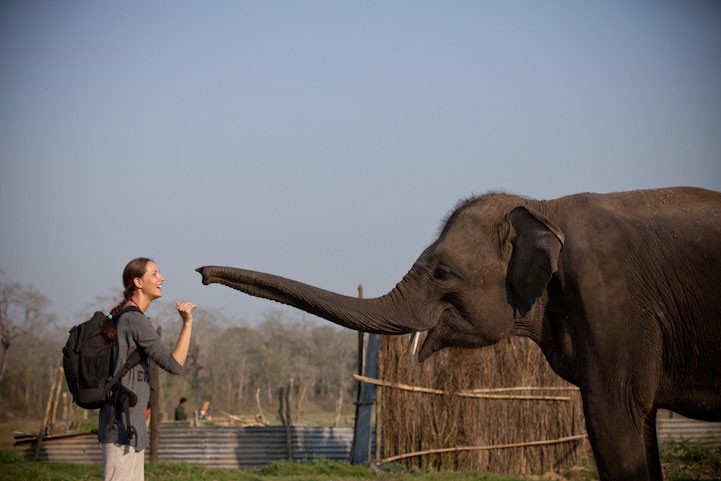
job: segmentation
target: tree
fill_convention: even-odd
[[[50,312],[51,301],[33,285],[16,283],[0,284],[0,381],[3,381],[8,365],[8,353],[11,346],[18,337],[31,334],[33,339],[37,339],[41,331],[49,326],[55,326],[57,317],[54,313]]]

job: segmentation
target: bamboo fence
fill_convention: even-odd
[[[522,475],[557,470],[577,464],[587,447],[580,395],[577,389],[564,381],[551,370],[539,348],[529,340],[515,337],[483,349],[444,349],[420,364],[409,352],[410,336],[387,336],[382,339],[379,380],[361,379],[380,386],[378,396],[382,408],[378,416],[383,438],[382,462],[399,462],[409,468],[507,473]]]

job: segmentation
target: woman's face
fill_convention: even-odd
[[[164,277],[161,275],[157,266],[154,262],[150,261],[146,265],[146,271],[143,276],[135,280],[137,288],[145,295],[152,299],[156,299],[162,297],[162,285],[164,281]]]

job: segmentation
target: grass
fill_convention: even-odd
[[[672,481],[713,480],[717,481],[721,480],[721,446],[714,449],[686,442],[671,442],[663,445],[662,456],[665,480]]]
[[[490,474],[447,472],[409,472],[397,467],[390,467],[383,471],[344,463],[325,460],[316,460],[308,463],[278,462],[263,468],[248,470],[213,469],[185,463],[160,463],[146,466],[146,481],[193,481],[197,480],[218,481],[416,481],[513,481],[552,479],[562,481],[596,481],[598,478],[591,460],[578,467],[573,468],[551,477],[540,475],[525,478]],[[686,443],[666,443],[662,452],[665,481],[678,481],[721,480],[721,451]],[[92,466],[53,462],[26,462],[11,451],[3,449],[0,453],[0,481],[30,480],[47,481],[102,481],[102,468],[96,465]]]
[[[471,473],[433,472],[404,472],[400,470],[392,470],[381,472],[365,467],[355,466],[345,463],[322,460],[318,460],[301,464],[286,461],[275,463],[263,468],[248,470],[211,469],[185,463],[160,463],[146,466],[145,479],[149,481],[193,481],[197,480],[218,481],[362,481],[366,480],[389,481],[522,481],[522,478]],[[102,467],[92,466],[52,462],[26,462],[11,451],[0,451],[0,481],[32,480],[45,481],[102,481]]]
[[[666,441],[661,448],[662,467],[665,481],[721,481],[721,446],[714,448],[686,442]],[[592,458],[586,458],[581,466],[574,467],[563,472],[561,480],[570,481],[598,481],[598,476]]]

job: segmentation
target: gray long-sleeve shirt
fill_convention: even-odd
[[[170,349],[164,345],[149,320],[143,313],[136,311],[129,311],[121,315],[117,321],[117,340],[115,352],[115,374],[119,371],[125,363],[129,353],[136,349],[140,351],[143,356],[143,361],[123,376],[122,385],[134,392],[137,397],[137,404],[130,408],[130,424],[136,429],[136,435],[128,442],[137,452],[149,446],[149,439],[146,427],[145,414],[151,390],[149,370],[147,359],[152,359],[163,369],[172,374],[180,374],[184,368],[172,357]],[[98,438],[101,443],[125,443],[126,419],[117,408],[116,416],[117,423],[108,430],[108,426],[111,421],[111,408],[104,407],[100,410],[99,419]]]

